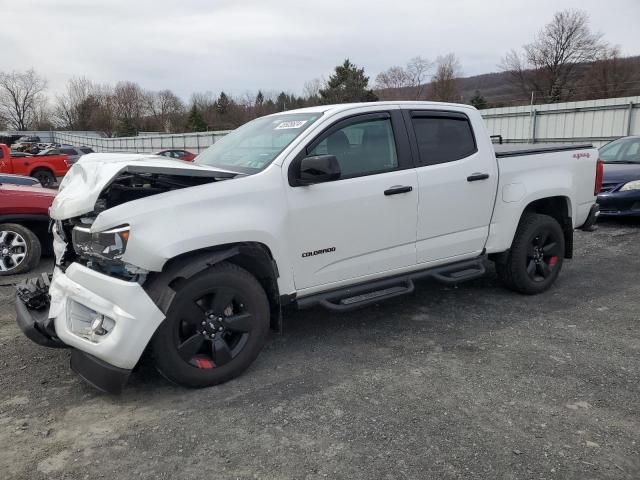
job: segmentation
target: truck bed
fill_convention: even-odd
[[[529,155],[544,153],[549,153],[573,150],[581,150],[594,148],[591,144],[528,144],[494,144],[495,153],[497,158],[516,156]]]

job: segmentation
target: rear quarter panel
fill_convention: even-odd
[[[595,204],[594,186],[598,153],[596,149],[574,150],[507,157],[497,159],[500,174],[495,207],[486,248],[488,253],[502,252],[510,248],[520,219],[527,206],[537,200],[550,197],[565,197],[574,228],[581,226],[586,221],[591,205]]]
[[[52,171],[56,177],[64,176],[68,171],[70,167],[67,165],[66,161],[68,157],[67,155],[53,155],[51,156],[45,156],[40,158],[36,157],[31,157],[22,162],[24,165],[24,173],[20,173],[30,176],[37,168],[45,168]]]

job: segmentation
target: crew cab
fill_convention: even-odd
[[[555,282],[565,260],[573,256],[573,229],[590,227],[597,217],[596,195],[602,179],[602,166],[592,146],[515,146],[495,151],[479,113],[471,106],[426,102],[381,102],[312,107],[275,114],[251,121],[214,144],[191,163],[140,155],[96,154],[81,158],[64,179],[51,209],[56,264],[51,281],[34,282],[18,290],[17,322],[30,338],[43,345],[72,347],[71,366],[81,377],[105,391],[119,391],[146,349],[150,349],[157,367],[166,378],[189,387],[205,387],[226,381],[242,373],[258,356],[270,328],[279,329],[283,307],[321,305],[330,311],[342,312],[415,291],[414,280],[427,277],[452,284],[484,275],[486,259],[494,261],[500,280],[509,288],[524,294],[541,294]]]
[[[0,144],[0,173],[7,173],[34,177],[39,180],[43,186],[52,186],[56,181],[56,177],[63,177],[67,172],[71,164],[67,155],[52,155],[40,156],[36,155],[27,157],[13,157],[9,148],[4,144]]]

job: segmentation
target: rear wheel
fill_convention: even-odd
[[[31,230],[21,225],[8,223],[0,225],[0,276],[12,275],[26,272],[34,268],[38,265],[41,254],[41,245],[36,235]]]
[[[189,387],[206,387],[225,382],[241,374],[256,358],[264,345],[268,331],[270,311],[267,297],[260,283],[247,271],[233,264],[223,262],[185,281],[178,289],[175,297],[167,313],[167,317],[156,333],[152,342],[153,353],[158,370],[171,381]]]
[[[526,294],[536,294],[545,291],[554,283],[560,272],[563,262],[565,251],[564,235],[560,224],[552,217],[546,215],[530,213],[524,215],[519,225],[511,248],[505,260],[496,263],[496,270],[499,278],[505,286],[515,291]]]
[[[56,179],[52,172],[48,170],[44,169],[36,170],[31,174],[32,177],[37,179],[42,185],[44,187],[49,187],[55,183]]]

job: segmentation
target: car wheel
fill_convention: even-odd
[[[164,321],[158,329],[152,341],[152,350],[157,369],[168,379],[183,386],[198,388],[219,384],[238,376],[254,361],[265,344],[270,322],[270,309],[266,293],[255,277],[245,270],[233,264],[222,262],[184,281],[178,288]]]
[[[48,170],[41,169],[36,171],[32,172],[31,176],[39,181],[43,187],[49,187],[55,183],[56,179],[52,172]]]
[[[519,224],[512,246],[505,259],[496,263],[496,271],[499,278],[505,286],[515,291],[526,294],[536,294],[546,291],[555,281],[561,270],[565,253],[565,245],[563,232],[559,223],[552,217],[540,214],[525,214]]]
[[[26,272],[34,268],[38,265],[41,254],[41,245],[36,235],[30,230],[22,225],[6,223],[7,224],[0,224],[0,276],[12,275]]]

